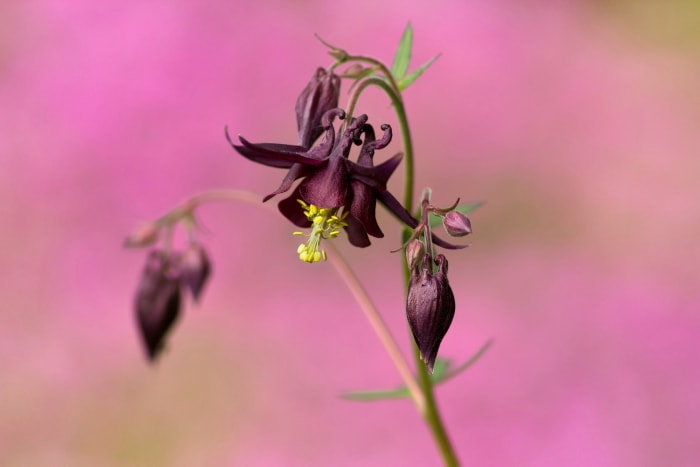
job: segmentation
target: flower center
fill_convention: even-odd
[[[325,251],[320,248],[321,240],[334,238],[338,236],[341,228],[346,227],[348,224],[344,221],[347,216],[347,212],[338,217],[337,213],[338,209],[319,208],[312,204],[310,205],[301,200],[297,200],[303,209],[304,213],[308,220],[312,222],[311,230],[308,234],[298,231],[292,234],[307,236],[308,240],[297,247],[297,252],[301,261],[312,263],[327,259],[327,255]]]

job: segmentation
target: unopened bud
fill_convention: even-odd
[[[340,77],[319,67],[296,101],[296,113],[299,139],[302,146],[309,149],[314,142],[324,131],[320,121],[327,111],[338,107],[338,103],[340,92]]]
[[[181,255],[179,263],[180,280],[181,284],[189,289],[194,300],[198,301],[201,292],[210,274],[211,268],[207,253],[200,244],[191,242]]]
[[[455,237],[460,237],[468,235],[472,232],[470,219],[460,212],[454,210],[447,213],[443,218],[443,226],[449,235]]]
[[[419,264],[423,257],[425,252],[425,248],[422,241],[415,239],[410,241],[406,247],[405,251],[407,262],[411,271]]]
[[[150,360],[154,360],[163,348],[164,340],[179,315],[180,307],[180,285],[178,279],[178,274],[174,266],[176,259],[162,250],[154,250],[150,252],[139,283],[135,299],[135,309],[142,337]]]
[[[125,239],[124,246],[128,248],[137,248],[151,246],[158,240],[159,228],[154,222],[150,222],[141,225]]]
[[[412,270],[406,306],[407,319],[419,350],[421,360],[426,364],[428,371],[432,374],[439,347],[452,322],[455,311],[455,300],[447,278],[447,261],[444,255],[437,255],[435,261],[438,266],[438,272],[434,274],[430,255],[424,254],[421,265]]]
[[[355,63],[347,68],[343,73],[341,77],[345,78],[360,79],[374,72],[373,68],[368,68],[364,67],[358,63]]]

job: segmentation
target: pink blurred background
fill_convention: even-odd
[[[293,102],[316,67],[332,64],[313,32],[348,50],[389,60],[407,20],[415,29],[414,67],[441,51],[443,57],[405,94],[418,157],[418,185],[434,187],[434,201],[447,205],[457,198],[488,201],[472,218],[475,230],[469,250],[449,254],[451,280],[459,307],[440,354],[463,361],[491,337],[496,344],[475,367],[436,391],[446,424],[465,466],[687,466],[700,464],[699,288],[696,269],[699,262],[700,199],[700,8],[696,2],[410,1],[331,3],[317,2],[108,2],[29,0],[0,4],[0,212],[2,216],[0,346],[0,464],[14,466],[437,465],[440,457],[409,401],[362,404],[338,398],[345,391],[395,386],[400,381],[351,296],[328,264],[309,266],[296,260],[293,227],[280,217],[249,205],[215,204],[200,210],[215,271],[200,307],[188,305],[161,361],[152,368],[146,363],[133,320],[132,297],[145,255],[120,248],[125,235],[141,222],[159,216],[188,195],[207,188],[233,187],[265,194],[275,189],[284,173],[253,164],[232,152],[223,136],[224,125],[254,141],[296,142]],[[408,355],[398,257],[388,252],[398,246],[399,227],[382,212],[386,238],[361,251],[342,244]],[[396,120],[380,92],[370,92],[360,107],[375,125]],[[401,150],[399,138],[377,158]],[[390,188],[400,190],[401,174]]]

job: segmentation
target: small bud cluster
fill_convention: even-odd
[[[195,241],[190,241],[182,251],[175,251],[168,247],[157,247],[149,251],[146,260],[137,289],[134,302],[136,316],[140,332],[149,360],[154,361],[164,348],[165,340],[180,315],[183,290],[187,290],[194,301],[198,301],[211,270],[209,258],[203,246]],[[161,228],[156,222],[140,228],[126,239],[125,245],[129,247],[145,247],[154,245],[160,238]]]
[[[449,236],[462,237],[471,233],[471,223],[464,214],[456,210],[457,203],[448,209],[437,208],[429,204],[429,191],[422,204],[422,219],[405,247],[406,258],[410,271],[410,278],[406,304],[407,319],[419,351],[421,360],[425,363],[428,370],[432,374],[440,345],[452,322],[455,312],[455,299],[447,277],[448,261],[443,254],[434,255],[432,243],[433,237],[429,220],[429,213],[442,217],[443,225]]]

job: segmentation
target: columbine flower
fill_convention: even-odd
[[[150,360],[154,360],[162,350],[165,338],[178,317],[180,310],[180,291],[179,274],[177,270],[178,255],[169,254],[161,250],[154,250],[150,252],[139,283],[135,301],[135,308],[142,337]]]
[[[455,299],[447,278],[447,270],[448,266],[446,258],[440,254],[435,257],[435,262],[438,267],[437,273],[433,273],[432,257],[427,253],[423,256],[421,264],[417,264],[412,268],[406,305],[407,318],[412,332],[420,353],[421,360],[426,364],[428,371],[432,373],[439,347],[451,324],[455,311]]]
[[[334,109],[323,115],[322,124],[325,134],[321,142],[309,149],[298,146],[270,143],[254,144],[239,136],[241,146],[229,141],[235,150],[248,159],[272,167],[289,169],[279,188],[265,197],[266,201],[278,194],[287,192],[298,178],[302,180],[289,197],[281,201],[278,206],[282,214],[298,227],[307,228],[317,225],[323,228],[313,228],[305,247],[299,246],[300,259],[306,261],[310,258],[314,262],[325,258],[325,254],[319,249],[320,240],[338,235],[329,233],[344,227],[351,244],[358,247],[370,246],[369,236],[380,238],[384,236],[376,220],[376,201],[380,202],[391,212],[409,226],[416,227],[418,222],[387,189],[387,182],[404,155],[399,153],[375,167],[373,160],[375,150],[385,148],[391,142],[392,134],[390,125],[382,125],[383,135],[377,140],[372,126],[366,123],[368,118],[365,114],[353,119],[337,140],[332,122],[336,116],[341,120],[345,118],[345,112],[341,109]],[[353,143],[363,144],[356,162],[349,160],[349,154]],[[317,211],[334,225],[314,223],[314,219],[319,221]],[[459,248],[434,237],[435,244],[448,248]]]
[[[383,126],[384,134],[380,140],[376,140],[373,129],[367,122],[367,115],[362,115],[352,120],[341,137],[336,141],[332,121],[335,116],[343,120],[345,113],[340,108],[326,113],[321,121],[325,134],[322,141],[311,149],[275,144],[254,144],[239,136],[242,145],[232,145],[238,152],[249,159],[269,166],[290,169],[279,188],[264,198],[264,202],[278,194],[288,191],[297,179],[303,179],[291,196],[279,203],[279,208],[283,215],[296,225],[303,228],[312,227],[317,211],[331,219],[334,215],[342,224],[336,223],[334,227],[345,228],[353,245],[363,247],[370,245],[368,234],[378,238],[384,236],[376,223],[375,210],[376,200],[383,202],[387,197],[386,183],[402,159],[402,154],[397,154],[376,167],[373,163],[374,150],[384,148],[391,140],[391,128],[387,125]],[[354,162],[348,159],[353,142],[357,142],[364,133],[365,138],[358,160]],[[313,245],[320,239],[312,232],[309,242],[309,253],[316,257]],[[397,212],[396,206],[401,204],[397,202],[389,208],[399,216],[411,216],[404,212]]]

